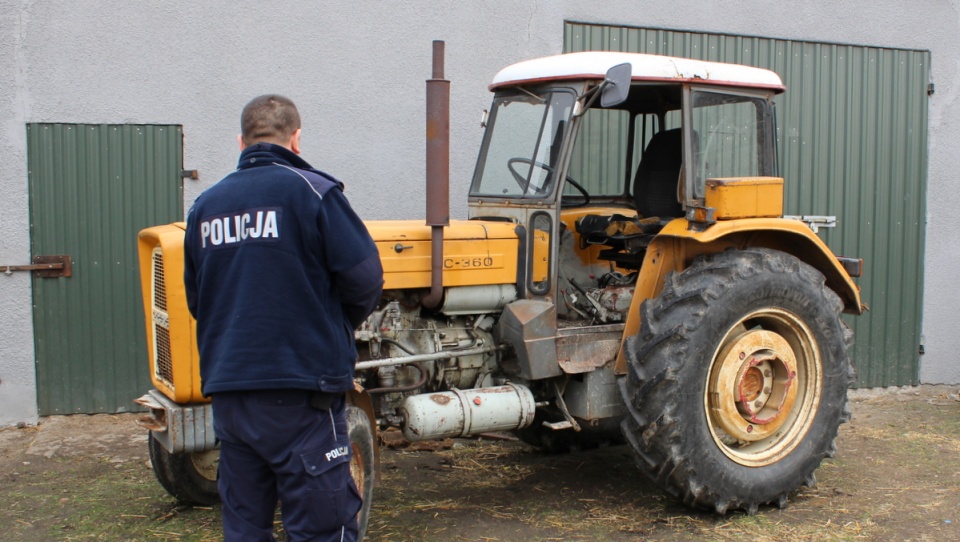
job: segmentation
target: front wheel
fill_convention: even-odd
[[[217,485],[217,477],[219,457],[219,449],[189,453],[170,453],[156,439],[152,431],[148,435],[148,450],[152,468],[158,480],[167,492],[183,504],[205,506],[218,502],[219,496]]]
[[[359,533],[357,540],[363,540],[367,526],[372,505],[376,474],[375,435],[372,422],[363,410],[355,406],[348,405],[346,415],[352,450],[350,471],[362,500],[362,507],[357,516]]]
[[[824,457],[833,455],[838,427],[849,418],[845,394],[854,377],[847,353],[852,336],[839,317],[842,305],[837,295],[825,286],[823,275],[795,257],[773,250],[759,249],[734,250],[698,258],[688,269],[668,277],[661,295],[642,304],[642,331],[628,343],[629,374],[619,382],[629,412],[621,426],[635,453],[641,469],[665,490],[690,506],[710,508],[721,514],[738,508],[754,514],[760,504],[772,503],[785,507],[789,493],[804,484],[814,484],[814,472]]]
[[[219,449],[190,453],[171,453],[162,446],[150,431],[148,438],[148,449],[152,467],[158,480],[167,492],[183,504],[204,506],[211,505],[219,501],[217,481]],[[348,405],[346,411],[348,431],[352,449],[350,471],[363,502],[358,518],[359,540],[363,539],[372,505],[376,474],[376,455],[374,429],[369,417],[358,407]]]

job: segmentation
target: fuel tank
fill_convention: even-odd
[[[464,437],[486,432],[512,430],[527,427],[533,422],[536,407],[533,395],[527,387],[509,383],[503,386],[431,393],[411,396],[406,399],[401,409],[404,420],[403,429],[404,437],[410,441],[427,440],[451,437]]]

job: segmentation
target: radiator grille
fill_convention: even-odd
[[[154,307],[165,312],[167,308],[165,281],[163,269],[163,263],[162,250],[158,248],[153,251],[153,299]]]
[[[170,350],[170,340],[169,331],[165,328],[160,326],[156,326],[156,341],[157,355],[156,360],[157,372],[157,376],[172,386],[173,375],[172,362],[172,358]]]
[[[162,250],[158,247],[153,250],[152,282],[153,286],[152,303],[152,325],[154,340],[154,365],[155,377],[174,389],[171,345],[169,329],[169,320],[167,310],[167,295],[165,286],[163,257]]]

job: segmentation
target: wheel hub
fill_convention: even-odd
[[[362,451],[360,447],[357,443],[352,443],[352,449],[353,457],[351,458],[350,471],[356,485],[362,495],[366,483],[365,474],[365,468]]]
[[[189,456],[196,472],[208,480],[216,481],[218,477],[219,452],[218,448],[201,452],[194,452]]]
[[[788,418],[796,399],[796,389],[797,365],[795,353],[785,339],[778,334],[767,330],[753,330],[742,333],[728,344],[721,354],[719,367],[710,382],[709,398],[715,419],[721,428],[732,437],[743,443],[755,442],[767,438],[775,433]]]

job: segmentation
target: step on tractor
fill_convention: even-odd
[[[359,518],[365,526],[377,471],[377,431],[397,426],[409,442],[513,430],[523,441],[552,453],[583,449],[611,442],[629,445],[641,470],[666,492],[691,507],[752,513],[767,503],[784,507],[794,489],[811,484],[822,458],[832,456],[839,425],[849,418],[846,395],[855,375],[848,354],[853,335],[840,316],[864,311],[855,277],[861,276],[862,260],[835,256],[815,232],[819,218],[783,216],[783,180],[778,174],[774,97],[786,90],[777,73],[753,67],[633,53],[581,52],[525,61],[503,68],[492,80],[493,103],[483,120],[485,130],[470,188],[467,220],[449,220],[449,82],[443,78],[443,43],[434,42],[433,77],[427,81],[427,219],[365,222],[383,261],[385,288],[378,309],[354,332],[359,355],[349,409],[355,476],[366,502]],[[144,229],[138,237],[152,381],[155,387],[137,401],[148,409],[141,422],[150,429],[149,452],[156,475],[167,491],[184,502],[208,503],[216,499],[217,451],[208,399],[201,395],[193,321],[187,311],[182,282],[183,222]]]

